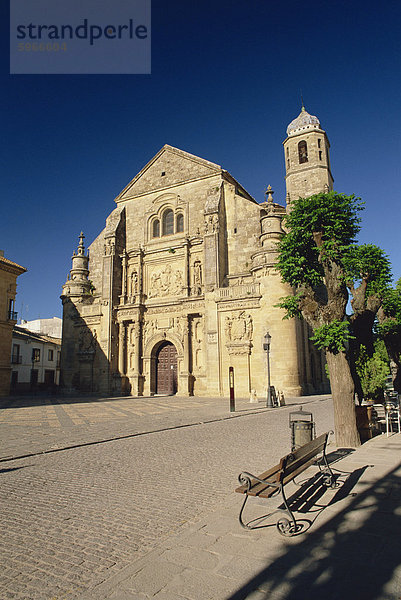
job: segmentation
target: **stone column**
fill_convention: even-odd
[[[140,248],[139,253],[138,277],[138,296],[140,304],[143,300],[143,292],[144,294],[143,285],[143,257],[144,253],[142,248]]]
[[[118,365],[118,369],[121,376],[125,375],[125,366],[124,362],[125,352],[126,330],[125,322],[119,322],[119,342]]]
[[[185,241],[184,252],[184,284],[186,292],[186,295],[189,296],[191,287],[190,289],[191,284],[190,279],[190,267],[189,246],[189,242],[188,237]]]
[[[127,293],[127,255],[125,249],[124,252],[122,256],[121,255],[122,261],[122,293],[120,297],[120,304],[125,304]]]
[[[182,333],[183,347],[183,353],[184,351],[182,366],[182,371],[180,374],[180,393],[185,396],[189,396],[191,393],[191,384],[190,382],[191,376],[189,372],[189,368],[190,336],[189,320],[189,316],[182,316],[183,329]]]
[[[131,395],[136,396],[143,396],[143,387],[142,382],[143,378],[141,374],[140,363],[141,356],[140,353],[140,326],[139,321],[135,321],[129,325],[129,340],[132,341],[132,367],[130,364],[130,373]]]

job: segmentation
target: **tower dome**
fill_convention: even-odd
[[[319,119],[315,116],[311,115],[306,111],[304,106],[302,106],[302,110],[298,117],[291,122],[287,128],[287,135],[290,136],[300,132],[306,130],[320,129],[320,124]]]

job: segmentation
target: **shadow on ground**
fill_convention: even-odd
[[[375,484],[360,482],[357,490],[362,490],[348,498],[346,507],[317,529],[316,525],[304,535],[290,540],[284,552],[273,559],[271,563],[226,600],[242,600],[253,597],[261,599],[309,600],[313,598],[329,600],[344,600],[362,598],[366,600],[398,600],[401,596],[401,570],[396,571],[401,563],[401,512],[400,508],[401,488],[401,463],[384,477],[377,480]],[[334,496],[328,506],[332,506],[345,498],[367,466],[353,472],[345,483]],[[266,535],[279,535],[270,531]]]

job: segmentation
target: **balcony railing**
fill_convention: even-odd
[[[18,319],[18,312],[14,311],[9,311],[8,314],[8,320],[13,320],[17,321]]]
[[[14,355],[16,356],[11,356],[11,363],[14,364],[21,364],[22,362],[22,355]]]

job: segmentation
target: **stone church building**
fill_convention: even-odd
[[[85,252],[83,233],[72,257],[72,268],[63,289],[63,339],[61,363],[62,383],[67,392],[93,392],[102,395],[142,395],[163,394],[228,396],[229,390],[229,366],[234,368],[235,392],[237,397],[249,397],[252,391],[260,400],[267,396],[267,359],[262,340],[268,331],[271,337],[270,353],[271,384],[288,396],[327,391],[328,387],[322,356],[311,344],[306,324],[296,320],[283,320],[283,311],[275,306],[289,291],[275,268],[277,243],[283,235],[282,218],[294,198],[332,189],[328,139],[317,118],[302,108],[300,115],[290,123],[284,145],[287,190],[286,207],[274,202],[272,189],[268,188],[266,201],[260,204],[221,166],[165,144],[115,199],[116,206],[107,219],[105,227]]]

